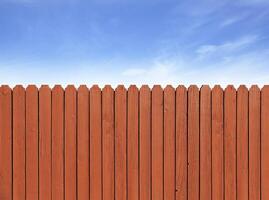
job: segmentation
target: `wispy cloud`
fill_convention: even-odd
[[[259,38],[259,36],[255,35],[251,35],[249,36],[245,36],[233,41],[226,42],[218,45],[212,44],[208,44],[200,46],[196,51],[196,53],[200,56],[198,57],[202,57],[215,53],[234,53],[234,51],[239,50],[248,46],[256,42]]]
[[[249,86],[252,84],[258,84],[262,86],[264,84],[269,83],[269,71],[267,64],[269,61],[269,50],[263,50],[265,51],[260,51],[243,54],[237,57],[234,57],[229,60],[224,60],[220,62],[209,63],[197,62],[199,61],[192,62],[188,60],[178,60],[174,58],[160,62],[153,63],[152,67],[146,69],[142,68],[144,72],[138,75],[126,75],[123,71],[123,80],[132,80],[136,83],[140,84],[143,83],[147,83],[151,85],[156,84],[161,84],[164,86],[167,84],[171,84],[175,86],[179,84],[183,84],[187,85],[192,84],[196,84],[200,85],[205,84],[209,84],[212,86],[215,84],[220,84],[224,87],[228,84],[233,84],[237,86],[243,83]],[[127,83],[132,83],[132,81],[127,81]],[[131,70],[137,70],[136,68]],[[262,77],[261,74],[265,74]]]
[[[245,18],[249,15],[244,14],[240,14],[240,16],[230,17],[231,18],[224,19],[224,21],[220,23],[220,27],[223,28],[237,23],[245,19],[247,19]]]

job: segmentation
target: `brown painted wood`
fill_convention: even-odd
[[[164,199],[167,200],[175,200],[175,185],[176,181],[175,164],[175,150],[176,148],[175,143],[176,139],[175,134],[175,90],[172,86],[168,85],[164,90]]]
[[[188,168],[187,161],[187,155],[188,157],[187,148],[187,102],[188,98],[187,89],[183,86],[179,86],[176,90],[176,200],[187,200],[187,166]]]
[[[261,95],[261,199],[264,200],[269,199],[269,158],[268,154],[269,150],[269,104],[269,86],[265,86],[262,88]]]
[[[51,166],[52,162],[51,155],[51,89],[47,86],[45,85],[40,88],[39,95],[39,200],[51,200],[52,189],[51,180],[52,173],[51,172]]]
[[[64,92],[63,88],[59,85],[56,85],[52,90],[52,200],[64,200]]]
[[[164,154],[163,150],[164,148],[163,121],[163,92],[162,88],[158,85],[157,85],[153,87],[152,92],[152,117],[151,115],[152,123],[152,199],[157,200],[163,200],[164,196],[164,185],[163,187],[164,179]]]
[[[0,199],[11,200],[12,200],[12,91],[8,86],[4,85],[3,84],[0,88],[0,187]]]
[[[77,123],[76,117],[77,113],[77,92],[74,86],[70,85],[65,89],[65,136],[64,134],[65,141],[64,146],[65,144],[65,180],[65,191],[65,200],[75,200],[77,195],[77,184],[76,182],[77,178],[76,174],[77,168],[76,160],[77,161],[76,157],[77,151],[76,153],[77,141],[77,127],[76,129]]]
[[[268,187],[269,165],[267,153],[269,146],[268,129],[269,111],[269,90],[267,85],[261,90],[256,86],[252,86],[249,90],[243,85],[236,90],[231,84],[223,91],[220,86],[215,86],[212,90],[206,85],[199,90],[194,84],[187,89],[180,85],[176,90],[170,85],[163,90],[160,86],[155,86],[151,89],[144,85],[140,90],[134,85],[130,86],[127,92],[124,86],[118,86],[115,91],[108,85],[102,90],[96,85],[89,90],[86,86],[81,86],[77,89],[71,85],[64,90],[60,85],[56,85],[52,90],[44,84],[39,90],[34,84],[25,89],[20,85],[11,90],[8,86],[0,86],[0,199],[44,200],[109,199],[169,200],[216,199],[224,200],[257,199],[269,199]]]
[[[120,200],[126,200],[127,198],[127,146],[126,142],[127,134],[127,111],[126,113],[127,105],[127,93],[125,87],[121,85],[116,88],[115,93],[115,199]]]
[[[31,85],[26,88],[26,200],[34,200],[38,199],[38,90],[36,86],[32,85]]]
[[[25,146],[26,148],[25,141],[26,136],[25,131],[25,90],[21,85],[17,85],[13,90],[13,199],[16,200],[24,200],[25,198],[25,189],[26,191],[25,182],[26,178],[25,173],[26,169],[25,168]]]
[[[114,107],[114,91],[111,86],[107,85],[102,91],[102,143],[103,171],[103,200],[108,200],[113,199],[115,195],[114,189],[115,183],[114,185],[115,179],[115,168],[114,164],[115,158],[115,153],[114,151],[115,147],[114,140],[115,136],[114,125],[114,112],[115,114]]]
[[[249,200],[260,199],[260,193],[261,185],[260,187],[261,175],[260,169],[261,167],[261,162],[260,158],[261,154],[260,149],[261,148],[260,143],[261,136],[260,135],[261,128],[260,127],[260,122],[261,124],[260,117],[261,116],[260,109],[260,89],[256,86],[252,86],[249,91]]]
[[[221,87],[219,86],[215,86],[212,90],[212,199],[224,200],[224,135],[223,122],[224,116],[223,107],[224,109],[223,102],[223,91]]]
[[[143,85],[140,90],[139,101],[139,123],[140,133],[139,137],[140,141],[140,162],[139,160],[140,166],[140,185],[139,183],[140,189],[140,200],[147,200],[151,199],[151,93],[150,89],[147,85]]]
[[[95,85],[90,89],[90,199],[99,200],[103,199],[102,198],[102,156],[101,158],[102,152],[102,137],[101,132],[102,128],[101,115],[101,91],[99,87]]]
[[[212,185],[211,180],[212,182],[211,171],[212,171],[211,166],[211,155],[212,151],[211,142],[211,89],[207,86],[202,86],[201,90],[200,91],[200,199],[203,200],[211,200],[211,196],[212,192],[211,191]]]
[[[245,86],[241,86],[238,88],[237,97],[237,200],[243,200],[248,199],[248,164],[249,166],[248,157],[248,104],[248,90]]]
[[[197,86],[190,86],[188,89],[188,199],[191,200],[198,200],[199,198],[199,90]]]
[[[225,177],[225,200],[236,200],[236,195],[237,197],[236,190],[236,91],[234,87],[233,86],[229,86],[225,89],[224,96],[224,147],[225,173],[224,171]]]
[[[90,189],[90,165],[89,167],[90,161],[90,151],[89,147],[90,143],[89,136],[89,124],[90,122],[89,117],[90,113],[89,115],[90,110],[89,109],[90,105],[89,98],[89,92],[88,88],[84,85],[83,85],[78,88],[77,111],[77,146],[77,198],[81,200],[89,200],[90,196],[89,187]]]
[[[138,125],[138,121],[139,97],[139,92],[136,86],[135,85],[131,85],[128,90],[128,108],[127,114],[128,112],[127,121],[127,178],[128,176],[127,182],[128,180],[127,187],[127,196],[128,200],[138,200],[139,198],[139,145],[138,147],[139,139],[139,135],[138,131],[139,127]]]

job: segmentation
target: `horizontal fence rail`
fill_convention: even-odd
[[[140,200],[265,200],[269,200],[269,86],[248,88],[241,86],[237,89],[230,85],[223,89],[219,86],[211,88],[207,86],[198,87],[194,85],[187,88],[183,86],[173,87],[168,85],[163,89],[159,86],[137,88],[134,84],[127,89],[120,85],[115,90],[110,86],[106,86],[102,89],[95,85],[90,88],[81,85],[78,89],[71,85],[64,88],[58,85],[51,89],[45,85],[38,88],[33,85],[27,87],[17,86],[12,89],[2,84],[0,88],[0,200]]]

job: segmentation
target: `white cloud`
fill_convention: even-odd
[[[247,17],[247,14],[240,14],[242,15],[238,16],[227,18],[221,23],[220,22],[220,27],[223,28],[237,23],[243,20]]]
[[[229,84],[233,84],[237,87],[241,84],[245,84],[249,86],[256,83],[262,87],[265,84],[269,84],[269,71],[268,67],[269,59],[269,50],[262,50],[260,51],[255,51],[224,59],[220,59],[214,62],[204,62],[195,58],[192,60],[182,59],[175,57],[157,61],[152,63],[151,67],[147,68],[139,68],[144,70],[142,74],[132,76],[132,77],[123,75],[123,79],[127,85],[134,83],[140,85],[145,83],[150,85],[157,84],[161,84],[163,87],[168,84],[172,84],[175,88],[178,84],[183,84],[187,86],[191,84],[196,84],[200,86],[203,84],[209,84],[212,88],[215,84],[219,84],[224,87]]]
[[[147,84],[152,87],[155,84],[161,84],[164,88],[166,84],[171,84],[175,87],[180,84],[188,85],[193,84],[200,86],[203,84],[209,84],[212,88],[214,84],[219,84],[224,87],[229,84],[233,84],[237,87],[241,84],[245,84],[249,86],[252,84],[257,84],[261,86],[265,84],[269,84],[269,71],[268,67],[269,59],[269,50],[257,51],[246,53],[226,59],[213,62],[204,62],[196,58],[190,59],[176,57],[159,58],[153,59],[151,63],[138,63],[127,69],[123,67],[123,63],[120,65],[111,62],[95,64],[91,63],[77,64],[73,67],[67,66],[61,70],[56,70],[58,65],[53,72],[45,67],[41,67],[37,68],[28,66],[37,66],[41,63],[28,63],[16,65],[13,63],[4,63],[0,64],[0,71],[1,83],[10,85],[21,84],[25,85],[33,83],[39,86],[42,84],[49,84],[51,87],[55,84],[62,84],[64,87],[68,84],[75,84],[77,87],[81,84],[87,84],[89,87],[94,84],[99,84],[101,88],[106,84],[111,84],[114,88],[119,84],[123,84],[127,87],[131,84],[135,84],[140,87],[143,84]],[[115,68],[116,65],[121,68]],[[124,66],[129,66],[125,64]]]
[[[217,45],[208,44],[200,46],[196,51],[196,53],[200,56],[198,57],[202,57],[215,53],[225,53],[229,52],[230,53],[234,53],[234,51],[239,50],[248,46],[256,42],[259,38],[257,35],[251,35],[249,36],[245,36],[238,39],[234,41],[225,42],[225,43]]]

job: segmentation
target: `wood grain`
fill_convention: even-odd
[[[164,154],[163,149],[164,149],[163,120],[163,91],[161,87],[157,85],[153,87],[152,92],[152,117],[151,115],[152,123],[152,199],[157,200],[163,200],[164,196],[164,185],[163,187],[164,179]]]
[[[215,86],[212,90],[212,145],[212,199],[216,199],[223,200],[224,198],[224,131],[223,127],[224,119],[223,92],[222,88],[219,86]]]
[[[199,90],[197,86],[190,86],[188,89],[188,199],[191,200],[198,200],[199,198],[199,175],[199,142],[200,138],[199,127]]]
[[[34,200],[38,199],[38,89],[35,85],[31,85],[26,88],[26,200]]]
[[[146,200],[151,199],[151,93],[150,89],[147,85],[143,85],[140,90],[139,101],[139,114],[140,114],[139,118],[140,138],[139,136],[140,142],[140,180],[140,200]]]
[[[212,183],[211,182],[212,179],[211,174],[212,169],[211,168],[211,155],[212,149],[211,144],[211,89],[207,86],[202,86],[201,90],[200,91],[200,199],[203,200],[210,200],[212,199],[211,194]]]
[[[187,121],[187,116],[188,98],[187,89],[183,86],[179,86],[176,90],[176,200],[187,200],[188,196],[187,191],[188,179],[187,181],[188,176],[187,172],[188,164],[188,155],[187,150],[188,152],[187,146],[188,148],[187,135],[187,130],[188,126]]]
[[[225,200],[236,200],[237,193],[236,192],[236,91],[234,87],[233,86],[229,86],[225,89],[224,96],[224,144],[225,172],[224,170],[225,176]]]
[[[45,85],[40,88],[39,95],[39,200],[51,200],[52,189],[51,180],[52,175],[51,170],[51,165],[52,161],[51,154],[51,103],[51,89],[47,86]]]
[[[116,88],[115,93],[115,199],[120,200],[126,200],[127,198],[127,111],[127,92],[123,85],[121,85]]]

